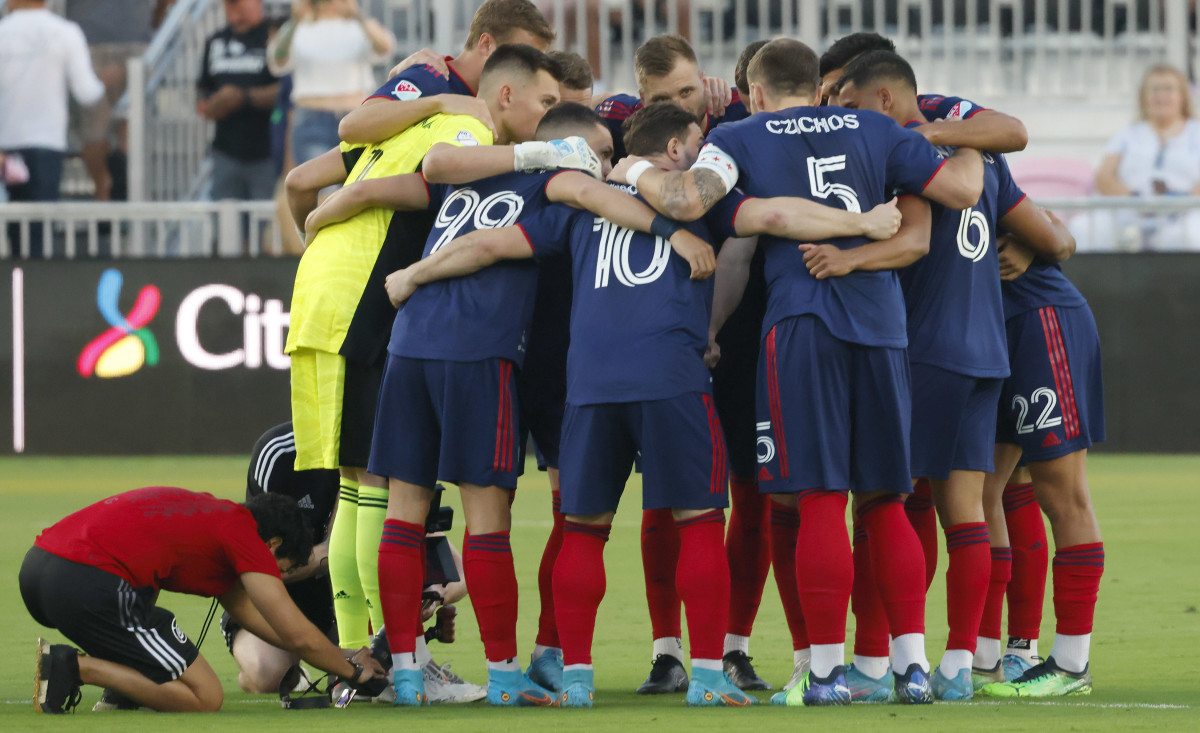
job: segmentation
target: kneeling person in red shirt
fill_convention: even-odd
[[[19,576],[21,595],[36,622],[58,630],[84,651],[39,640],[35,710],[59,714],[78,705],[81,684],[101,685],[154,711],[218,711],[224,698],[220,680],[167,610],[155,605],[160,590],[216,597],[239,625],[271,644],[293,652],[313,666],[362,684],[383,672],[364,647],[349,659],[295,607],[281,580],[281,573],[308,561],[313,538],[294,500],[278,495],[260,495],[242,505],[178,488],[150,487],[119,494],[75,512],[41,533],[24,559]]]

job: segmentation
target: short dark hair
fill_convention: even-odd
[[[283,541],[273,554],[279,559],[290,559],[296,567],[307,563],[313,547],[313,533],[308,521],[294,499],[280,494],[263,493],[247,500],[244,505],[252,514],[257,524],[258,535],[265,543],[277,536]]]
[[[671,138],[686,139],[691,125],[697,124],[697,120],[691,113],[672,103],[660,102],[643,107],[625,120],[622,126],[624,145],[629,155],[646,156],[664,153]]]
[[[881,50],[868,52],[856,57],[846,69],[838,85],[852,84],[856,87],[863,88],[879,80],[898,80],[908,85],[915,94],[918,89],[914,71],[909,63],[896,53]]]
[[[499,73],[518,73],[531,77],[544,70],[557,80],[562,76],[559,66],[545,53],[525,44],[505,44],[498,47],[485,62],[480,78],[480,87],[493,76]]]
[[[470,50],[477,46],[482,34],[486,32],[502,45],[514,32],[523,30],[542,40],[548,45],[554,42],[556,35],[537,6],[528,0],[488,0],[475,11],[469,30],[468,37],[465,47]]]
[[[603,121],[593,109],[578,103],[565,102],[557,105],[548,110],[542,118],[537,128],[535,139],[540,140],[550,140],[575,135],[582,135],[591,131],[592,127],[603,126]]]
[[[635,72],[639,87],[646,77],[662,77],[668,75],[681,59],[697,63],[697,57],[690,43],[682,36],[675,34],[662,34],[648,39],[635,51]]]
[[[856,32],[841,38],[832,44],[820,58],[819,67],[819,74],[822,78],[830,72],[847,66],[854,58],[867,52],[879,50],[895,52],[896,48],[894,42],[878,33],[870,32]]]
[[[763,85],[772,96],[815,96],[819,81],[817,55],[811,48],[797,40],[783,38],[772,41],[759,50],[749,63],[747,69],[747,80]]]
[[[594,83],[593,73],[588,61],[577,53],[561,50],[553,50],[548,52],[549,57],[560,67],[560,84],[572,90],[579,90],[590,89]]]
[[[770,39],[761,39],[748,44],[742,51],[736,63],[734,75],[735,86],[745,101],[749,96],[749,84],[747,78],[747,70],[750,62],[760,49],[769,43]]]

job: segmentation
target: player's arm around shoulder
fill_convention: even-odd
[[[800,248],[807,269],[818,280],[844,276],[855,271],[876,271],[896,269],[908,266],[928,253],[932,226],[931,210],[928,201],[916,196],[906,196],[899,199],[897,203],[902,219],[900,228],[892,237],[843,250],[831,244],[801,244]]]
[[[498,228],[476,230],[456,238],[428,256],[408,267],[391,273],[384,280],[389,299],[393,306],[399,308],[420,286],[436,281],[473,274],[501,260],[533,258],[534,250],[523,228],[515,225]]]
[[[974,148],[960,147],[938,170],[927,184],[921,193],[924,197],[949,208],[960,210],[974,206],[982,195],[984,184],[984,165],[981,153]]]
[[[821,204],[798,197],[773,197],[764,199],[748,198],[739,207],[735,221],[738,236],[766,234],[802,241],[847,236],[866,236],[872,239],[886,239],[895,234],[901,225],[901,215],[895,200],[878,205],[863,214]]]
[[[999,220],[1001,227],[1018,238],[1020,242],[1027,246],[1043,259],[1054,262],[1066,260],[1075,253],[1076,241],[1064,223],[1051,212],[1034,204],[1029,198],[1025,197]]]
[[[981,109],[969,118],[938,120],[914,128],[935,146],[971,147],[995,153],[1009,153],[1024,150],[1028,143],[1028,133],[1023,122],[1015,117],[992,109]]]
[[[366,179],[349,184],[330,195],[305,218],[305,240],[306,246],[312,242],[319,230],[332,224],[344,221],[368,209],[377,208],[408,211],[426,209],[429,205],[430,198],[428,186],[419,172],[373,179]]]

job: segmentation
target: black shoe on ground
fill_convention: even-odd
[[[93,712],[123,711],[138,710],[140,707],[138,703],[128,698],[123,696],[111,689],[105,688],[102,693],[99,699],[92,708]]]
[[[722,659],[724,672],[731,682],[741,690],[764,691],[773,689],[770,684],[758,676],[751,663],[752,658],[748,657],[746,653],[741,651],[732,651],[724,655]]]
[[[651,672],[643,684],[636,689],[637,694],[666,694],[686,691],[689,686],[689,678],[681,662],[676,658],[668,654],[660,654],[654,660]]]
[[[62,714],[74,710],[81,700],[80,688],[82,683],[80,679],[77,650],[67,645],[52,645],[39,637],[36,652],[35,687],[33,700],[36,713]]]

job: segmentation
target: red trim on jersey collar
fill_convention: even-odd
[[[927,180],[920,190],[924,191],[927,187],[943,168],[947,161],[943,159],[935,170]]]
[[[912,119],[904,124],[904,127],[910,129],[915,126],[919,126],[928,123],[928,120]]]
[[[453,67],[450,63],[454,58],[450,56],[444,56],[444,59],[447,63],[447,67],[451,74],[458,78],[463,84],[470,91],[472,96],[477,95],[477,90],[475,89],[468,83],[463,78]]]

